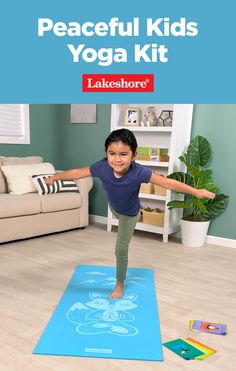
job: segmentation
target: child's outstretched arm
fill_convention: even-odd
[[[79,179],[91,176],[90,169],[89,167],[84,167],[86,168],[73,169],[61,172],[53,175],[45,180],[46,184],[51,185],[52,185],[54,181],[59,180],[70,180]]]
[[[205,189],[197,189],[176,180],[167,178],[161,175],[159,175],[155,173],[153,173],[150,180],[151,183],[154,184],[158,185],[164,188],[172,190],[178,192],[189,194],[194,196],[198,198],[206,198],[213,199],[215,196],[215,194]]]

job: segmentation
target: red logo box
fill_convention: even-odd
[[[154,92],[154,74],[83,74],[82,79],[82,91],[85,92]]]

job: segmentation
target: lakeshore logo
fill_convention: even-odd
[[[85,92],[154,92],[154,74],[83,74],[82,79],[82,91]]]

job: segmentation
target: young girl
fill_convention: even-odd
[[[116,275],[117,281],[114,291],[110,294],[109,298],[119,298],[123,296],[128,260],[128,247],[136,225],[140,208],[140,203],[138,195],[141,183],[147,183],[149,182],[174,191],[191,194],[198,198],[214,198],[215,194],[204,189],[196,189],[175,180],[164,177],[155,173],[150,169],[143,166],[135,162],[137,146],[137,142],[133,133],[127,129],[119,129],[110,133],[105,142],[106,158],[95,163],[88,167],[70,170],[56,174],[46,180],[46,183],[50,185],[56,180],[61,179],[78,179],[91,176],[100,178],[107,193],[108,201],[113,214],[118,218],[119,222],[118,232],[115,251],[116,257]]]

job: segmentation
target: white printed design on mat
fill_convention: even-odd
[[[90,300],[84,304],[80,302],[73,304],[66,314],[68,320],[77,324],[76,331],[81,334],[93,335],[96,334],[107,333],[120,336],[134,336],[138,334],[138,329],[127,322],[135,322],[135,317],[127,311],[139,307],[133,302],[137,299],[137,295],[126,295],[121,299],[114,301],[111,300],[99,293],[95,292],[89,293]]]

